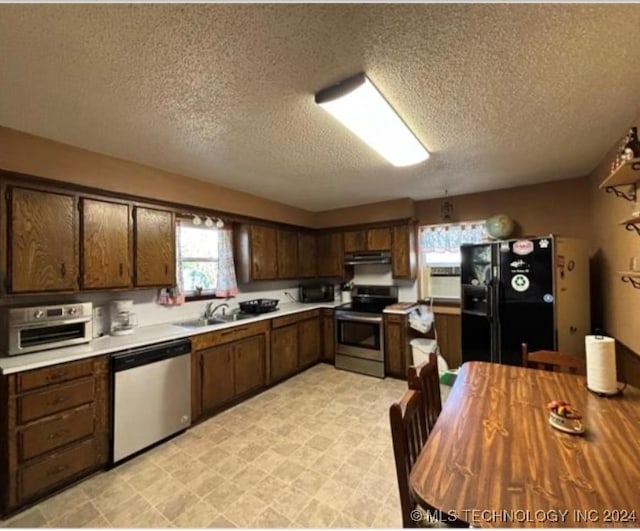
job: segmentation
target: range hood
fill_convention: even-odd
[[[346,253],[344,259],[345,266],[346,265],[375,264],[391,264],[391,257],[389,252],[385,251],[361,251],[359,252]]]

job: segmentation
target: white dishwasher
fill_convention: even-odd
[[[191,423],[191,344],[189,340],[175,340],[151,345],[112,355],[114,404],[113,408],[113,441],[112,462],[116,463],[164,439],[188,428]]]

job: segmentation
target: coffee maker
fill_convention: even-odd
[[[133,312],[133,300],[117,300],[111,302],[110,311],[110,334],[114,336],[131,334],[137,324],[136,316]]]

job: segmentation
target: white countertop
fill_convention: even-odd
[[[104,336],[93,340],[89,343],[81,345],[54,349],[36,353],[4,357],[0,357],[0,374],[10,374],[111,353],[119,352],[160,342],[189,337],[203,333],[225,329],[244,324],[320,308],[333,308],[341,303],[284,303],[275,311],[232,322],[199,327],[185,327],[170,323],[166,323],[136,328],[131,335],[119,336]]]

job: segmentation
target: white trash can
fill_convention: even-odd
[[[446,361],[438,352],[438,346],[435,339],[418,338],[411,340],[410,344],[412,349],[413,364],[418,365],[427,361],[430,353],[437,353],[438,373],[441,375],[448,371],[449,367]]]

